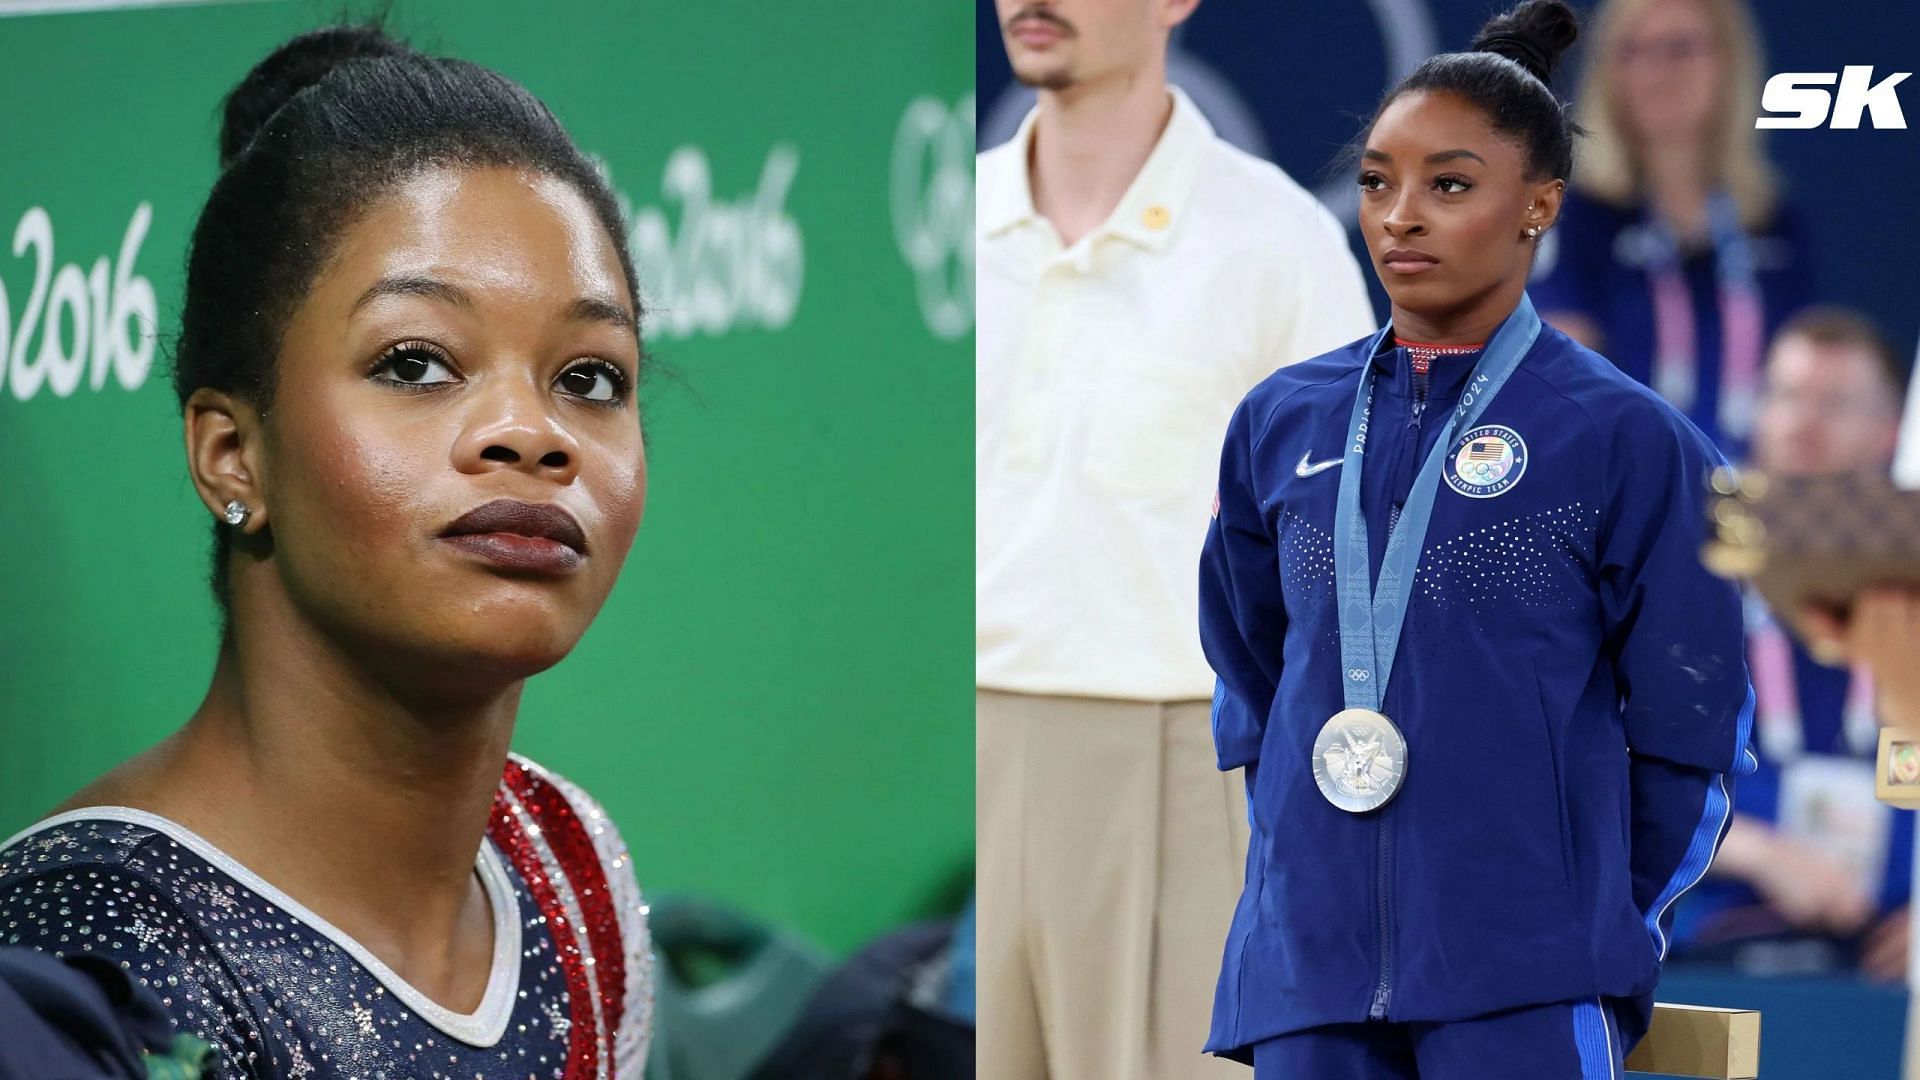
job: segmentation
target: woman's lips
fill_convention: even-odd
[[[588,547],[583,529],[572,515],[559,506],[499,498],[467,512],[440,532],[439,539],[499,567],[540,574],[561,575],[574,571],[583,564]]]
[[[502,532],[489,532],[443,536],[440,540],[476,557],[505,568],[558,576],[576,571],[585,562],[582,553],[556,540]]]
[[[1386,269],[1402,275],[1412,275],[1426,272],[1438,266],[1438,260],[1431,256],[1423,253],[1416,253],[1393,251],[1383,257],[1382,265]]]

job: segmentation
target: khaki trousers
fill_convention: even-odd
[[[982,692],[976,693],[978,888],[978,1076],[984,1080],[1248,1080],[1245,1067],[1202,1055],[1223,947],[1244,874],[1248,829],[1242,774],[1216,771],[1208,702],[1161,704]]]

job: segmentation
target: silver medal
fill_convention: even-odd
[[[1405,778],[1407,766],[1407,745],[1401,733],[1383,714],[1369,709],[1349,708],[1334,715],[1322,728],[1311,751],[1314,778],[1325,798],[1337,808],[1353,813],[1364,813],[1381,807],[1396,795]]]

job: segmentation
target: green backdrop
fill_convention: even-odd
[[[619,587],[574,656],[529,684],[515,746],[598,795],[624,829],[645,889],[702,892],[795,927],[838,951],[929,909],[970,864],[972,843],[971,661],[972,41],[964,5],[907,3],[844,8],[760,0],[657,3],[400,0],[388,22],[418,46],[495,66],[542,96],[608,169],[636,218],[631,240],[651,305],[650,349],[680,374],[645,391],[652,482],[647,516]],[[0,672],[0,837],[27,825],[87,780],[167,733],[197,704],[211,670],[215,623],[203,582],[207,517],[186,482],[165,348],[177,325],[185,243],[215,171],[216,104],[247,68],[285,36],[338,17],[343,5],[290,2],[132,6],[83,13],[19,14],[34,1],[7,0],[0,24]],[[141,331],[156,318],[160,349]]]

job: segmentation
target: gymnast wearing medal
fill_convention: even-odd
[[[1748,771],[1753,700],[1744,664],[1739,596],[1699,565],[1706,478],[1721,457],[1676,409],[1537,317],[1524,288],[1539,236],[1553,224],[1572,165],[1574,129],[1546,81],[1578,31],[1560,0],[1529,0],[1483,27],[1473,51],[1433,57],[1389,92],[1368,128],[1358,164],[1361,232],[1392,305],[1391,325],[1366,339],[1275,373],[1246,397],[1230,422],[1200,574],[1201,641],[1219,678],[1213,717],[1220,768],[1245,768],[1253,827],[1245,884],[1226,946],[1207,1051],[1254,1064],[1257,1080],[1564,1080],[1620,1077],[1625,1054],[1646,1030],[1676,898],[1703,875],[1728,822],[1731,776]]]

